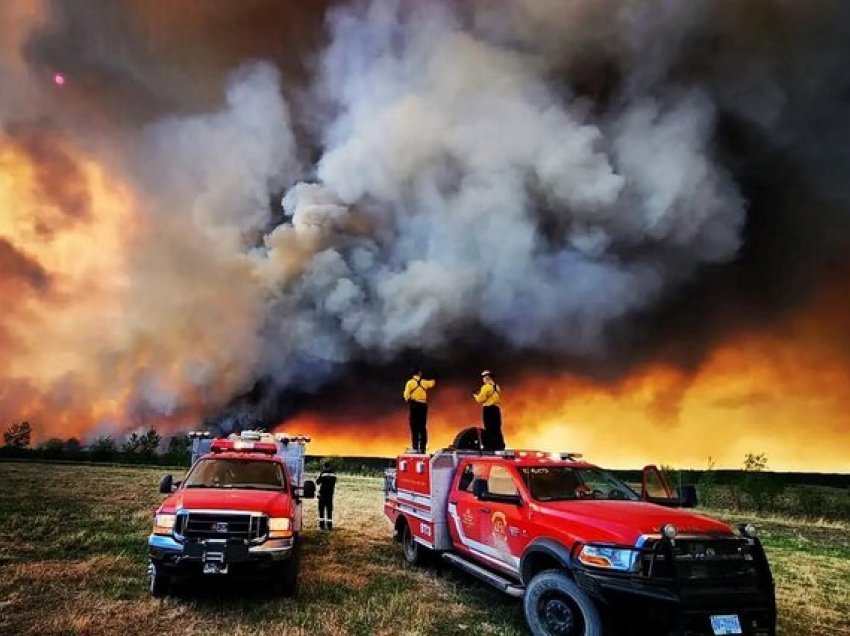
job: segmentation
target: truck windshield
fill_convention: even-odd
[[[520,467],[520,472],[533,497],[540,501],[576,500],[581,499],[614,500],[624,500],[635,501],[640,498],[630,487],[612,475],[597,468],[575,468],[560,466]]]
[[[187,477],[184,483],[184,488],[211,488],[273,490],[286,491],[286,482],[281,467],[277,462],[257,460],[219,459],[201,459]]]

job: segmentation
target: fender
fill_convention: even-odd
[[[532,577],[534,570],[535,560],[542,557],[548,560],[553,560],[566,570],[573,571],[573,561],[569,549],[561,543],[551,538],[540,538],[534,540],[528,545],[521,558],[520,565],[520,573],[523,584],[528,585]]]

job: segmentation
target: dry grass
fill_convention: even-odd
[[[329,535],[314,531],[316,505],[308,501],[299,597],[292,599],[279,598],[259,584],[248,590],[244,586],[210,587],[160,601],[148,597],[146,586],[146,539],[151,515],[162,497],[155,492],[160,470],[63,465],[1,463],[0,468],[0,622],[0,634],[140,634],[163,633],[294,634],[526,634],[520,604],[446,568],[418,570],[405,566],[382,513],[380,480],[345,476],[340,479],[336,522],[339,528]],[[782,633],[795,636],[850,634],[850,532],[844,525],[805,525],[774,519],[767,523],[765,537],[778,584]]]

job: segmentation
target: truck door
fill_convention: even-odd
[[[485,464],[476,462],[467,462],[460,470],[456,486],[450,493],[448,506],[450,533],[456,548],[465,552],[474,553],[474,547],[480,545],[480,517],[478,509],[479,502],[473,492],[473,484],[476,479],[486,479],[489,467]]]
[[[487,483],[486,494],[478,503],[482,549],[484,556],[497,561],[504,568],[514,572],[519,571],[519,560],[529,540],[526,528],[526,519],[527,509],[524,504],[516,479],[511,471],[505,466],[494,465],[490,467]]]
[[[641,498],[648,502],[669,507],[694,508],[697,504],[697,493],[694,485],[680,485],[675,490],[669,486],[669,482],[663,472],[654,465],[644,466],[641,493]]]
[[[656,499],[671,499],[673,496],[663,472],[654,465],[648,465],[643,468],[641,498],[648,501]]]

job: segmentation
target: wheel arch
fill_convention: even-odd
[[[399,541],[402,539],[404,528],[409,525],[409,523],[404,513],[399,513],[394,523],[395,539]]]
[[[520,575],[522,583],[527,586],[533,577],[541,571],[553,569],[564,570],[570,577],[573,567],[572,558],[568,548],[554,539],[548,538],[534,540],[527,548],[520,559]]]

